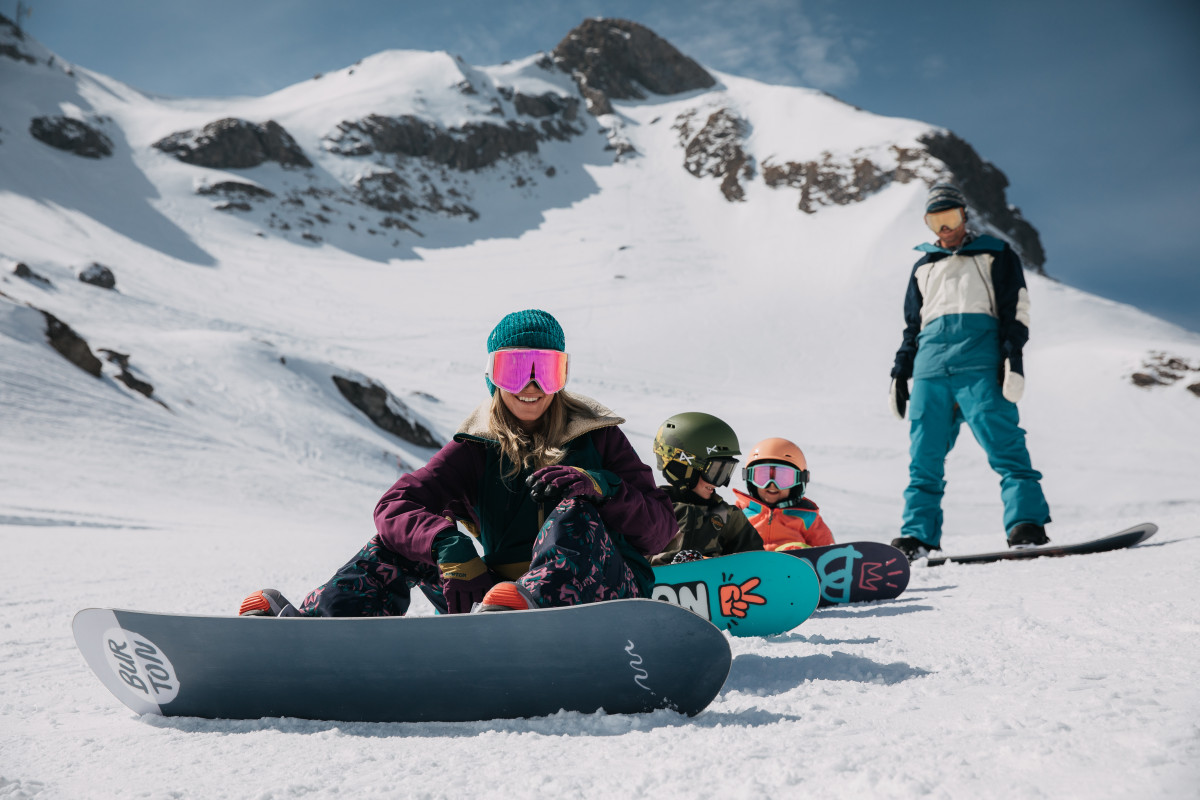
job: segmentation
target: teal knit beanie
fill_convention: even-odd
[[[561,327],[555,318],[547,312],[535,308],[508,314],[493,329],[487,340],[487,351],[489,355],[499,349],[517,347],[565,351],[565,336]],[[490,393],[494,394],[496,388],[489,379],[485,379]]]

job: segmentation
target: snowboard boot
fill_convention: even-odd
[[[484,596],[483,600],[472,609],[472,613],[478,613],[496,611],[527,610],[538,608],[533,596],[524,588],[514,582],[501,582],[492,587]]]
[[[1007,534],[1007,542],[1009,547],[1032,547],[1046,544],[1050,541],[1043,526],[1032,523],[1023,522],[1015,525]]]
[[[891,545],[902,551],[910,563],[922,558],[927,557],[931,552],[940,548],[928,544],[912,536],[901,536],[891,541]]]
[[[678,552],[672,559],[670,563],[675,564],[687,563],[704,559],[703,555],[700,551],[692,549],[686,549]]]
[[[300,616],[300,612],[275,589],[265,589],[251,594],[242,602],[238,615],[245,616],[292,617]]]

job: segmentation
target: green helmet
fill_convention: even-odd
[[[699,412],[688,412],[672,416],[660,425],[653,442],[657,467],[672,485],[684,489],[693,489],[701,477],[716,486],[728,485],[736,463],[736,456],[741,455],[736,435],[730,426],[715,416]]]

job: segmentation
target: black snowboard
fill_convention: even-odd
[[[646,599],[630,599],[551,609],[426,617],[324,618],[205,617],[100,609],[80,610],[72,624],[76,642],[92,670],[119,700],[139,714],[234,719],[281,717],[350,721],[461,721],[542,716],[560,711],[636,713],[669,708],[692,716],[705,708],[720,690],[732,664],[728,639],[713,625],[681,607]]]
[[[1146,540],[1158,530],[1157,525],[1150,523],[1144,523],[1107,536],[1087,541],[1069,544],[1049,544],[1035,547],[1013,548],[1002,551],[958,556],[928,557],[927,566],[937,566],[949,563],[975,564],[1009,560],[1016,560],[1098,553],[1132,547]]]
[[[849,603],[892,599],[900,595],[908,585],[910,574],[909,564],[902,551],[889,545],[873,542],[863,541],[781,551],[808,560],[816,572],[820,583],[820,607]]]

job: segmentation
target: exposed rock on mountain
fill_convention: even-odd
[[[96,159],[111,156],[113,151],[111,140],[102,132],[79,120],[62,116],[39,116],[31,121],[29,132],[36,139],[52,147],[83,157]]]
[[[933,169],[926,154],[916,150],[893,146],[881,152],[868,154],[860,152],[839,158],[826,151],[820,160],[776,164],[769,161],[763,166],[763,177],[766,184],[774,188],[785,186],[800,189],[799,209],[810,214],[815,213],[821,206],[844,205],[862,201],[893,182],[905,184],[919,177],[923,171],[929,174],[932,182]]]
[[[1155,351],[1148,354],[1143,360],[1142,369],[1131,374],[1129,379],[1137,386],[1145,388],[1171,385],[1179,381],[1200,377],[1200,361],[1192,363],[1185,358],[1160,351]],[[1200,398],[1200,381],[1194,381],[1185,388]]]
[[[31,64],[36,63],[36,58],[21,49],[20,44],[25,38],[23,33],[14,22],[0,13],[0,56]]]
[[[100,348],[99,352],[103,354],[108,362],[114,365],[118,372],[114,377],[129,388],[158,403],[165,408],[166,404],[153,396],[154,389],[153,385],[135,376],[131,371],[129,361],[131,357],[127,354],[121,353],[108,349]]]
[[[360,156],[378,153],[425,158],[436,164],[462,171],[478,170],[517,153],[537,153],[540,136],[535,126],[512,122],[503,125],[471,123],[448,131],[414,116],[391,117],[372,115],[360,120],[340,122],[336,131],[321,142],[326,149],[339,155]]]
[[[418,210],[452,216],[466,216],[472,221],[478,218],[478,212],[465,203],[449,201],[433,184],[424,183],[419,191],[415,190],[405,178],[392,170],[382,169],[375,172],[357,177],[354,182],[358,200],[378,210],[391,213],[406,213]],[[381,223],[384,227],[412,229],[410,225],[393,217],[387,217]]]
[[[442,443],[420,422],[406,405],[383,387],[372,382],[362,384],[345,377],[335,375],[331,378],[343,396],[374,423],[379,428],[417,446],[433,448],[441,447]]]
[[[53,287],[53,283],[47,278],[33,270],[23,262],[17,262],[11,273],[15,276],[44,287]]]
[[[172,155],[186,163],[218,169],[234,169],[255,167],[267,161],[275,161],[284,166],[311,167],[311,162],[289,133],[275,121],[259,124],[235,118],[225,118],[206,125],[201,131],[183,131],[172,134],[154,143],[155,148]]]
[[[949,131],[940,131],[924,136],[921,140],[933,157],[943,162],[953,175],[954,182],[960,187],[972,208],[983,215],[985,222],[989,223],[1012,240],[1026,267],[1035,269],[1044,275],[1045,254],[1038,233],[1034,227],[1021,216],[1019,209],[1008,204],[1005,193],[1009,183],[1003,172],[981,158],[971,145]]]
[[[94,262],[80,272],[77,278],[82,282],[102,288],[111,290],[115,288],[116,282],[115,276],[111,269],[101,264]]]
[[[597,115],[612,113],[610,99],[644,99],[647,91],[662,95],[671,95],[715,86],[715,79],[698,64],[644,26],[622,19],[589,19],[571,31],[554,49],[553,56],[560,68],[573,75],[591,113]]]
[[[92,351],[86,340],[81,337],[68,325],[49,312],[39,309],[46,321],[46,337],[49,344],[66,359],[84,371],[98,378],[102,371],[102,364]]]
[[[695,177],[711,176],[722,178],[720,190],[728,201],[742,201],[746,193],[740,181],[751,179],[755,173],[754,160],[743,150],[742,143],[749,125],[744,120],[727,109],[720,109],[710,115],[699,130],[694,133],[696,110],[691,111],[677,118],[674,128],[679,132],[680,142],[685,151],[684,168]]]

